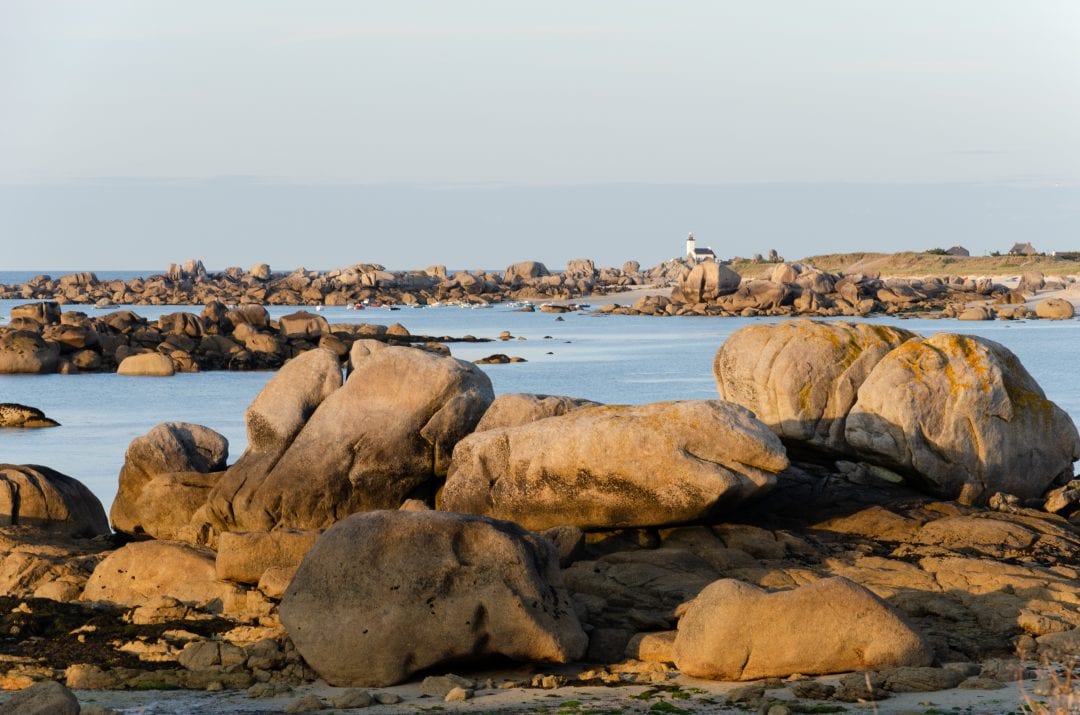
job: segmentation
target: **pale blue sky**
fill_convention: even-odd
[[[637,2],[626,0],[515,2],[207,2],[2,0],[0,9],[0,269],[66,267],[154,268],[198,254],[212,267],[266,260],[281,266],[327,267],[369,260],[405,268],[433,262],[500,267],[510,260],[537,258],[556,265],[581,254],[609,264],[632,258],[651,264],[675,254],[686,231],[743,255],[775,246],[790,257],[854,248],[916,249],[961,242],[980,253],[1020,239],[1058,248],[1080,247],[1080,4],[1068,1],[876,0]]]

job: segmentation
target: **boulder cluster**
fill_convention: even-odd
[[[419,344],[446,353],[445,342],[483,342],[474,337],[414,336],[400,323],[388,326],[364,323],[330,324],[320,313],[301,310],[273,320],[264,306],[250,303],[230,308],[217,300],[206,304],[201,313],[173,312],[151,321],[125,309],[91,316],[79,311],[62,311],[57,301],[44,301],[13,307],[8,323],[0,327],[0,373],[45,374],[49,373],[116,372],[120,374],[162,376],[202,370],[275,369],[296,355],[320,347],[344,357],[356,342],[377,341],[392,344]]]
[[[501,273],[484,271],[449,271],[441,265],[410,271],[389,271],[377,264],[359,264],[343,269],[313,272],[300,267],[290,272],[273,272],[267,264],[256,264],[246,271],[234,266],[219,272],[208,272],[199,259],[170,265],[166,272],[145,278],[101,280],[92,272],[71,273],[55,279],[44,274],[18,285],[0,285],[0,299],[53,300],[63,304],[108,305],[202,305],[216,301],[232,304],[347,306],[359,303],[426,305],[441,302],[491,303],[512,300],[564,300],[590,294],[617,291],[641,284],[669,284],[680,268],[665,264],[643,272],[636,261],[628,261],[620,268],[597,268],[591,259],[569,260],[564,271],[554,274],[542,263],[530,260],[513,264]]]
[[[1060,299],[1047,299],[1033,310],[1023,305],[1036,291],[1064,288],[1072,279],[1046,279],[1041,273],[1025,274],[1016,289],[1011,290],[988,277],[934,276],[915,278],[882,278],[878,275],[829,273],[808,264],[782,263],[772,266],[761,276],[744,278],[726,265],[708,261],[684,270],[669,295],[644,296],[631,306],[607,305],[600,310],[607,313],[636,315],[797,316],[833,317],[838,316],[856,317],[878,314],[927,313],[941,316],[974,319],[1068,318],[1073,316],[1071,303]]]
[[[357,342],[346,378],[336,352],[318,347],[294,357],[273,377],[245,413],[249,448],[230,465],[226,439],[204,426],[168,422],[135,439],[127,451],[109,529],[100,503],[74,480],[41,467],[2,466],[11,526],[0,532],[0,590],[24,620],[95,613],[94,629],[68,628],[49,644],[70,646],[64,657],[14,664],[5,677],[10,685],[51,677],[80,688],[190,687],[247,688],[252,696],[279,693],[318,676],[335,687],[384,688],[429,673],[432,693],[460,700],[501,685],[436,674],[494,656],[532,664],[536,677],[506,681],[512,686],[645,683],[662,686],[679,674],[716,680],[763,681],[805,700],[868,701],[915,690],[1000,687],[1025,673],[1015,656],[1061,658],[1080,645],[1075,590],[1080,570],[1080,482],[1070,481],[1080,445],[1076,429],[1006,348],[981,338],[943,334],[926,339],[900,329],[803,320],[743,328],[719,348],[713,368],[721,399],[604,406],[571,397],[518,394],[495,396],[485,374],[469,363],[414,348]],[[737,695],[768,709],[765,683]],[[571,664],[576,675],[543,675],[545,664]],[[851,671],[837,686],[813,677]],[[89,646],[113,655],[87,660]]]

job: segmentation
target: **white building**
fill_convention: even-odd
[[[711,247],[697,248],[693,233],[691,232],[686,240],[686,257],[697,263],[709,260],[713,261],[717,260],[714,252]]]

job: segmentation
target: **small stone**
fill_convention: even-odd
[[[471,689],[475,688],[475,682],[466,678],[452,674],[448,674],[441,676],[428,676],[422,681],[419,692],[423,695],[438,697],[444,697],[455,688],[467,689]]]
[[[205,689],[209,692],[219,692],[225,689],[223,684],[219,681],[213,681],[208,683]]]
[[[334,708],[345,709],[365,708],[373,705],[374,699],[368,691],[359,689],[350,689],[343,692],[335,694],[327,698],[327,702]]]
[[[387,705],[393,705],[401,702],[401,697],[394,693],[384,692],[379,692],[374,695],[375,700],[380,704]]]
[[[982,665],[975,662],[952,662],[943,664],[942,668],[955,671],[966,677],[978,676],[982,669]]]
[[[802,699],[819,700],[826,700],[831,698],[836,690],[835,686],[817,681],[813,680],[803,680],[791,684],[791,689],[795,697]]]
[[[842,677],[839,682],[839,686],[833,694],[833,698],[845,702],[854,702],[883,700],[889,697],[889,693],[884,689],[885,679],[877,672],[855,672]]]
[[[292,687],[286,684],[278,682],[268,682],[266,683],[258,683],[248,688],[246,692],[247,697],[255,699],[264,698],[269,698],[288,693],[292,691]]]
[[[767,715],[792,715],[792,709],[785,705],[776,704],[769,707],[767,711]]]
[[[460,687],[454,687],[448,692],[444,698],[444,702],[463,702],[472,698],[474,694],[473,690]]]
[[[324,709],[324,705],[320,699],[313,695],[307,695],[291,702],[284,709],[284,713],[300,713],[315,712]]]
[[[765,689],[762,684],[749,684],[751,685],[738,686],[727,693],[727,699],[729,703],[748,703],[760,700],[764,697]]]

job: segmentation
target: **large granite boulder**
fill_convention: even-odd
[[[279,320],[281,334],[287,338],[317,338],[330,333],[329,323],[323,316],[306,311],[299,311],[283,316]]]
[[[514,427],[548,417],[563,415],[584,407],[598,406],[598,403],[582,398],[523,393],[508,393],[497,396],[476,426],[476,432],[503,427]]]
[[[151,533],[139,512],[156,511],[150,504],[153,500],[140,506],[139,501],[143,491],[155,477],[172,473],[198,473],[205,474],[224,470],[228,454],[228,440],[215,431],[200,425],[176,422],[158,424],[146,434],[133,440],[128,447],[119,477],[118,493],[109,512],[114,529],[131,534]],[[154,490],[155,495],[168,484],[161,481]]]
[[[695,265],[682,280],[678,287],[678,294],[673,294],[673,299],[681,298],[683,303],[711,303],[721,296],[735,292],[738,288],[742,279],[740,275],[727,266],[713,261],[705,261]]]
[[[746,407],[783,439],[801,443],[817,449],[842,453],[848,451],[844,436],[846,417],[856,400],[859,388],[876,365],[889,351],[917,335],[904,329],[863,323],[823,322],[799,319],[777,323],[746,326],[733,333],[718,350],[714,359],[713,372],[721,398]]]
[[[505,271],[503,275],[503,283],[510,283],[516,279],[526,281],[551,275],[544,264],[539,262],[530,260],[516,263],[509,266]]]
[[[167,355],[155,352],[151,352],[127,356],[121,361],[117,369],[117,374],[129,376],[160,377],[167,377],[175,375],[175,367],[171,358]]]
[[[213,552],[177,542],[152,540],[130,543],[113,552],[97,565],[87,582],[81,597],[85,601],[104,601],[120,605],[135,607],[144,605],[156,598],[168,597],[189,605],[213,612],[219,612],[238,598],[239,588],[233,584],[217,580]]]
[[[900,613],[862,586],[841,577],[822,579],[796,589],[771,593],[751,584],[727,578],[710,584],[692,601],[682,607],[672,657],[679,670],[688,676],[726,681],[753,680],[769,677],[786,677],[796,673],[810,675],[911,666],[928,666],[932,660],[932,651],[923,637],[912,628]]]
[[[457,660],[497,654],[521,661],[566,662],[583,657],[587,641],[560,579],[557,554],[550,542],[511,523],[464,515],[425,511],[378,511],[350,516],[327,530],[306,556],[280,604],[280,617],[299,653],[320,676],[333,686],[381,687],[400,683],[417,671]]]
[[[65,685],[53,680],[45,680],[13,694],[0,705],[0,715],[79,715],[81,708],[77,698]]]
[[[10,330],[0,335],[0,374],[43,374],[56,372],[59,364],[60,350],[58,345],[44,341],[40,335],[35,332],[22,330]]]
[[[61,319],[61,307],[56,301],[41,301],[32,303],[24,304],[11,308],[10,313],[11,320],[25,319],[30,320],[42,325],[59,324]]]
[[[1075,310],[1072,303],[1066,300],[1059,298],[1048,298],[1039,301],[1035,306],[1035,313],[1040,318],[1056,320],[1072,319],[1075,315]]]
[[[344,385],[325,397],[291,440],[286,435],[300,420],[297,416],[316,399],[327,384],[307,374],[296,392],[308,395],[309,400],[293,399],[291,413],[273,422],[289,428],[275,431],[273,439],[257,442],[229,469],[210,494],[207,514],[217,531],[265,531],[277,526],[321,529],[357,511],[397,507],[418,490],[433,489],[437,478],[446,474],[454,444],[472,430],[494,398],[489,378],[478,368],[465,362],[411,348],[391,347],[361,359]]]
[[[249,449],[281,455],[322,401],[342,385],[342,370],[337,356],[327,349],[316,349],[305,352],[289,361],[270,379],[251,404],[245,414]]]
[[[228,532],[221,534],[217,549],[216,570],[218,579],[256,585],[269,569],[278,569],[293,574],[321,534],[319,530],[276,529],[269,532]]]
[[[735,292],[718,299],[717,303],[726,310],[731,312],[754,311],[769,311],[791,303],[794,299],[795,293],[787,284],[780,284],[765,280],[749,280],[742,283]]]
[[[108,521],[101,503],[87,487],[77,480],[43,466],[0,464],[0,525],[23,525],[34,526],[71,536],[92,537],[109,533]]]
[[[205,537],[202,533],[202,520],[195,517],[205,505],[210,491],[222,475],[222,471],[206,472],[181,471],[157,474],[147,482],[136,497],[132,511],[135,521],[134,533],[143,534],[155,539],[184,541],[191,543],[201,543]]]
[[[1049,399],[1013,353],[1002,345],[983,338],[943,333],[921,340],[910,340],[885,356],[863,383],[845,426],[845,440],[863,458],[898,471],[935,495],[968,503],[983,503],[998,490],[1024,498],[1040,496],[1054,481],[1071,479],[1073,462],[1080,457],[1080,437],[1070,417]]]
[[[596,528],[653,526],[698,520],[768,490],[775,482],[775,473],[787,468],[788,460],[780,440],[745,408],[721,401],[684,401],[631,406],[603,406],[583,409],[516,427],[492,429],[470,435],[457,445],[446,484],[440,495],[440,509],[509,519],[535,531],[563,525]]]

